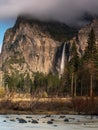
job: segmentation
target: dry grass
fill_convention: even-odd
[[[91,114],[98,115],[98,98],[96,97],[91,97],[93,98],[87,97],[82,97],[80,98],[74,98],[70,101],[72,102],[74,111],[78,112],[78,114],[82,114],[80,113],[85,114]]]
[[[18,114],[49,114],[92,114],[97,114],[98,116],[98,98],[94,98],[92,99],[85,97],[84,99],[84,97],[70,98],[37,98],[30,98],[32,97],[26,98],[27,97],[23,98],[17,97],[18,98],[1,99],[0,104],[0,113],[11,114],[9,113]]]
[[[32,112],[33,114],[37,113],[35,114],[42,114],[46,113],[44,114],[51,113],[55,114],[68,113],[70,110],[71,112],[72,107],[70,102],[68,98],[68,100],[64,98],[45,98],[37,99],[39,98],[36,98],[32,99],[23,99],[25,100],[21,99],[23,100],[18,99],[10,100],[1,100],[0,103],[0,113],[4,113],[2,112],[8,113],[8,109],[10,114],[10,112],[17,113],[18,113],[18,112],[27,114]]]

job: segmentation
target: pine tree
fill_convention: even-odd
[[[92,57],[94,53],[95,55],[96,51],[96,43],[95,34],[93,28],[91,28],[91,30],[88,36],[88,42],[87,40],[88,44],[88,45],[86,49],[84,57],[87,59],[88,58]]]
[[[74,73],[75,72],[78,70],[79,64],[79,57],[77,52],[77,48],[75,43],[73,43],[71,51],[72,58],[71,61],[71,65],[73,69]]]
[[[88,77],[90,77],[90,78],[88,82],[90,91],[90,95],[92,98],[93,93],[92,95],[93,91],[94,85],[95,76],[97,69],[95,65],[94,60],[97,54],[96,40],[95,35],[93,28],[91,28],[91,30],[88,36],[88,45],[86,49],[85,54],[83,59],[84,61],[83,60],[86,70],[88,70]]]
[[[71,68],[72,77],[71,80],[71,95],[74,96],[76,96],[77,82],[77,73],[79,68],[80,60],[79,62],[79,57],[77,51],[76,43],[73,43],[71,50],[71,52],[72,58],[70,62]],[[73,92],[72,93],[72,91],[73,91]],[[73,94],[74,92],[74,95]]]

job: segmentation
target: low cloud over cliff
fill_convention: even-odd
[[[0,19],[16,18],[18,15],[23,14],[29,14],[33,16],[31,17],[35,17],[44,20],[49,20],[51,19],[61,21],[61,22],[72,23],[72,22],[75,23],[80,16],[85,12],[89,12],[93,14],[98,14],[98,0],[0,0]]]

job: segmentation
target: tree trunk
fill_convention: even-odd
[[[75,79],[74,90],[74,97],[76,97],[76,88],[77,90],[76,85],[76,76],[75,74]]]
[[[92,81],[93,79],[91,74],[90,79],[90,97],[94,96],[93,95],[93,82]]]
[[[71,85],[71,97],[73,97],[73,85],[74,81],[73,83],[74,76],[72,72],[72,74]]]
[[[90,79],[90,94],[91,106],[91,119],[93,119],[93,113],[94,103],[93,90],[93,78],[91,74]]]
[[[81,97],[83,92],[82,91],[83,91],[82,84],[82,80],[81,82]]]

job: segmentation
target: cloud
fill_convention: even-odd
[[[45,20],[51,19],[56,20],[63,22],[69,23],[76,22],[77,19],[85,12],[89,12],[93,14],[98,14],[98,0],[0,0],[0,19],[4,19],[15,18],[19,15],[22,14],[29,14],[33,16],[31,17],[35,17],[40,19]]]

